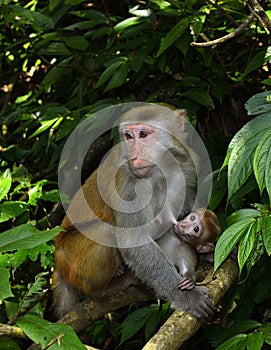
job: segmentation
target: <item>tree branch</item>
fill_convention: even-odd
[[[177,350],[202,326],[194,317],[183,311],[175,311],[163,325],[160,329],[149,341],[142,350]],[[228,259],[219,269],[214,275],[215,279],[208,283],[206,286],[214,306],[223,297],[237,277],[238,273],[237,265],[233,259]]]
[[[216,45],[221,44],[235,37],[240,34],[244,31],[246,27],[248,27],[251,22],[252,22],[254,18],[254,14],[252,12],[245,21],[231,33],[224,36],[220,38],[210,41],[208,41],[204,43],[200,43],[192,42],[191,44],[192,46],[201,47],[208,47]]]
[[[116,294],[114,296],[110,295],[110,291],[108,291],[108,295],[99,301],[85,300],[79,304],[73,309],[61,318],[58,322],[71,325],[77,334],[81,334],[84,330],[96,321],[103,317],[106,313],[114,311],[120,308],[130,304],[148,301],[153,299],[154,295],[149,292],[141,286],[132,285],[125,289],[121,290]]]
[[[257,0],[246,0],[247,5],[252,14],[260,21],[264,28],[268,29],[268,30],[271,34],[271,22],[269,18],[264,10],[258,2]]]
[[[12,338],[23,339],[28,339],[28,338],[20,328],[18,327],[2,324],[0,324],[0,336],[4,336],[4,335]]]

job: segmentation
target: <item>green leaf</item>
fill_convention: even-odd
[[[28,314],[21,317],[16,321],[18,325],[29,338],[36,343],[41,345],[42,348],[44,348],[51,342],[59,338],[59,340],[54,343],[50,346],[50,350],[65,350],[69,349],[78,350],[85,350],[85,346],[81,342],[75,333],[71,326],[49,322],[37,316]]]
[[[266,92],[259,93],[253,96],[246,102],[245,107],[249,115],[254,115],[271,112],[271,91],[264,91]]]
[[[254,330],[255,329],[261,327],[261,323],[254,320],[246,319],[235,319],[232,323],[232,325],[228,327],[212,326],[208,330],[208,340],[213,348],[217,348],[217,346],[231,337],[238,334],[243,333]]]
[[[16,350],[20,350],[22,349],[16,342],[16,341],[7,336],[3,335],[1,335],[0,340],[0,349]]]
[[[84,10],[72,11],[70,13],[73,15],[83,18],[90,19],[97,23],[97,24],[104,23],[108,23],[109,21],[107,17],[102,13],[98,11],[92,10],[94,9],[88,9]]]
[[[254,220],[255,219],[246,218],[244,219],[239,221],[233,224],[226,229],[219,238],[216,245],[215,250],[214,258],[215,260],[214,266],[214,270],[218,270],[217,269],[230,253],[232,251],[236,244],[239,240],[246,232],[246,231],[251,224]]]
[[[112,63],[101,75],[97,83],[96,84],[95,88],[97,88],[104,84],[107,80],[108,81],[121,65],[123,61],[122,59],[120,60],[117,61],[119,62]]]
[[[125,341],[133,336],[145,325],[147,321],[149,316],[151,315],[152,311],[150,307],[144,307],[135,311],[128,316],[124,321],[121,326],[122,330],[122,334],[121,338],[120,345]]]
[[[245,334],[239,334],[229,339],[216,348],[216,350],[244,350],[246,346],[247,340],[247,335]]]
[[[262,332],[258,331],[248,334],[247,343],[247,350],[261,350],[264,342],[264,338]]]
[[[145,20],[147,19],[143,20],[141,24],[137,25],[126,30],[120,35],[120,39],[122,40],[129,37],[134,36],[134,37],[143,31],[150,26],[151,22],[150,20]]]
[[[252,222],[245,233],[242,237],[239,244],[238,249],[238,256],[239,274],[241,274],[242,269],[248,258],[254,246],[256,231],[257,233],[257,222]]]
[[[41,199],[43,196],[42,189],[44,184],[46,184],[50,181],[46,180],[40,180],[30,189],[28,195],[29,195],[28,204],[32,205],[36,205],[39,199]]]
[[[16,21],[18,25],[18,26],[22,26],[31,24],[37,31],[42,31],[45,29],[53,29],[54,27],[54,23],[52,18],[41,13],[37,11],[28,10],[22,6],[12,5],[7,5],[7,4],[1,7],[1,14],[8,17],[9,18],[16,19],[14,18],[19,18],[20,19]]]
[[[122,85],[125,81],[127,77],[129,71],[128,70],[127,62],[125,60],[121,65],[118,70],[116,70],[109,82],[104,91],[105,92],[106,92],[115,88]]]
[[[12,178],[11,173],[9,169],[6,169],[5,172],[0,175],[0,201],[7,195],[11,187],[12,183]]]
[[[161,319],[161,314],[158,308],[157,307],[153,309],[152,308],[152,312],[150,316],[148,317],[145,328],[145,339],[150,339],[150,338],[154,333]]]
[[[12,250],[27,249],[35,247],[43,243],[55,238],[57,234],[63,230],[61,227],[56,227],[50,230],[44,231],[40,231],[36,229],[33,225],[29,224],[24,224],[4,232],[0,236],[0,252]]]
[[[119,33],[123,31],[132,26],[137,25],[142,23],[143,19],[139,17],[130,17],[130,18],[123,20],[125,21],[120,22],[116,25],[114,27],[114,31],[115,29],[116,33]]]
[[[161,39],[161,43],[158,51],[157,56],[158,57],[168,48],[178,39],[188,26],[190,22],[190,17],[187,17],[182,19],[167,33],[166,37],[165,37]]]
[[[258,216],[260,215],[259,211],[255,209],[251,209],[247,208],[249,209],[241,209],[236,211],[227,218],[227,225],[229,226],[244,219],[254,219]]]
[[[59,118],[54,118],[50,120],[47,120],[41,121],[41,126],[28,138],[32,138],[40,134],[48,129],[52,126],[57,122]]]
[[[182,95],[187,98],[192,100],[204,106],[213,108],[214,110],[214,103],[212,98],[205,89],[200,89],[194,88],[196,89],[190,89],[190,90],[183,93]]]
[[[62,201],[61,200],[60,198],[59,191],[57,190],[50,190],[52,191],[48,191],[42,194],[41,198],[46,201],[55,202],[53,203],[58,202]]]
[[[266,162],[265,177],[265,184],[269,197],[270,205],[271,203],[271,143],[269,142],[269,150],[268,150],[266,158]],[[271,138],[268,140],[271,141]]]
[[[6,299],[6,298],[14,296],[12,292],[11,291],[9,279],[10,278],[10,274],[8,269],[3,267],[0,267],[0,277],[1,275],[0,284],[0,300]]]
[[[268,62],[268,58],[265,57],[265,50],[262,50],[256,54],[251,60],[246,67],[244,73],[244,75],[246,75],[262,66],[267,60]]]
[[[3,222],[8,220],[12,218],[14,218],[18,216],[27,210],[28,210],[28,206],[25,202],[19,201],[8,201],[0,205],[0,222]]]
[[[264,215],[262,218],[262,232],[263,240],[266,251],[269,256],[271,255],[271,216],[269,215]]]
[[[55,8],[55,7],[59,6],[57,5],[63,1],[61,0],[50,0],[49,3],[49,11],[53,11]]]
[[[257,223],[257,233],[255,237],[255,240],[253,248],[246,262],[246,272],[248,276],[252,268],[259,260],[263,254],[264,254],[265,250],[263,243],[262,235],[260,233],[260,227],[262,220],[262,218],[258,218]]]
[[[271,323],[269,322],[265,322],[267,323],[264,323],[262,328],[264,339],[264,340],[267,344],[271,345]]]
[[[258,145],[256,148],[253,161],[253,168],[256,180],[260,190],[261,195],[266,185],[266,169],[268,172],[268,168],[270,168],[271,158],[271,151],[270,153],[271,145],[271,131],[267,131],[262,137],[259,141]]]
[[[268,132],[270,132],[271,124],[271,119],[270,114],[264,114],[254,119],[249,122],[235,135],[230,144],[228,148],[228,152],[225,160],[223,166],[226,166],[226,159],[228,163],[228,187],[229,191],[228,198],[231,198],[234,193],[238,191],[248,178],[251,174],[253,169],[253,158],[257,147],[259,142],[263,136]]]
[[[84,51],[88,48],[89,44],[89,43],[84,37],[76,35],[69,37],[65,37],[64,40],[67,46],[72,48],[75,49],[79,50]]]
[[[204,14],[202,13],[201,15],[197,14],[196,15],[193,19],[191,23],[191,27],[194,39],[195,42],[198,37],[198,36],[202,31],[202,29],[205,23],[206,19],[206,14]]]
[[[55,42],[50,42],[48,45],[46,42],[46,45],[42,45],[41,46],[42,42],[40,44],[41,48],[37,50],[39,54],[51,56],[57,55],[58,56],[71,56],[71,52],[67,47],[64,42],[57,41]],[[55,67],[51,69],[53,70],[57,70],[59,73],[60,75],[62,72],[63,76],[64,74],[68,69],[65,67],[66,68],[56,67]],[[47,79],[47,75],[46,75],[44,79]],[[64,62],[61,63],[64,64]]]

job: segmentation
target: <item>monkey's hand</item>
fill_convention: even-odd
[[[145,245],[131,248],[125,248],[120,250],[121,253],[125,262],[134,273],[137,278],[143,282],[149,287],[153,289],[157,296],[160,298],[168,299],[173,307],[177,309],[186,311],[201,321],[208,319],[213,314],[213,307],[208,294],[204,287],[196,286],[193,290],[184,291],[177,288],[180,276],[173,264],[166,258],[158,245],[154,242]]]
[[[182,290],[177,293],[173,301],[172,299],[171,304],[172,306],[177,309],[186,311],[195,317],[200,321],[205,321],[213,315],[214,307],[207,292],[205,288],[197,285],[194,289],[190,290]]]

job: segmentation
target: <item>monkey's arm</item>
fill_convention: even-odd
[[[168,299],[171,303],[172,307],[190,312],[192,314],[198,319],[202,320],[208,318],[212,313],[213,308],[208,295],[202,287],[196,287],[192,290],[188,291],[182,291],[177,288],[180,276],[174,266],[167,259],[158,245],[154,241],[145,245],[137,247],[120,249],[120,252],[123,258],[126,263],[140,280],[153,289],[158,297]]]

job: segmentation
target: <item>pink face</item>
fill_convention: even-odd
[[[141,177],[147,176],[151,169],[152,165],[150,160],[151,152],[151,147],[156,137],[156,133],[155,129],[148,125],[140,124],[135,124],[133,125],[128,125],[123,127],[121,131],[123,138],[127,145],[130,153],[130,157],[129,162],[132,169],[135,174]]]
[[[181,239],[187,242],[191,242],[191,243],[198,239],[201,235],[203,231],[203,227],[201,221],[201,217],[199,214],[192,212],[182,220],[178,222],[174,226],[174,231],[180,238]]]

